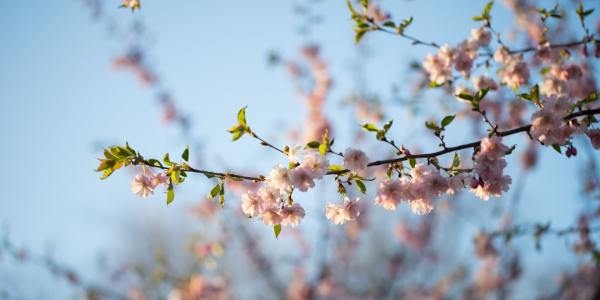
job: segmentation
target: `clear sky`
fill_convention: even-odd
[[[167,208],[161,195],[143,201],[129,192],[130,173],[120,172],[106,181],[100,181],[94,170],[100,153],[96,146],[127,141],[138,150],[158,157],[168,150],[177,155],[186,144],[174,128],[160,124],[160,112],[151,90],[144,87],[127,71],[114,71],[110,61],[124,49],[90,14],[80,0],[63,1],[3,1],[0,5],[0,147],[3,171],[0,175],[0,222],[8,224],[13,241],[40,251],[51,246],[61,260],[85,270],[92,270],[97,253],[114,251],[116,239],[126,236],[125,221],[151,215],[162,219],[174,216],[205,193],[211,182],[199,177],[192,179],[194,185],[185,185],[172,206]],[[264,172],[278,159],[248,139],[232,144],[225,130],[231,126],[238,108],[248,104],[248,118],[255,130],[280,143],[285,143],[285,136],[277,129],[298,126],[302,121],[302,110],[287,74],[280,68],[269,68],[266,63],[267,53],[274,50],[288,57],[297,57],[299,48],[308,39],[295,33],[301,21],[293,12],[293,1],[151,1],[143,1],[141,11],[134,13],[117,9],[119,1],[111,0],[115,11],[108,14],[122,25],[139,18],[148,26],[150,59],[175,97],[179,106],[194,119],[193,134],[203,141],[203,154],[208,167],[255,168]],[[543,151],[541,165],[527,181],[523,196],[522,214],[524,218],[536,221],[552,220],[559,225],[570,225],[579,205],[577,164],[585,164],[584,154],[575,159],[560,158],[551,150]],[[341,133],[354,127],[349,110],[339,109],[341,100],[356,81],[350,65],[357,56],[349,17],[343,1],[323,1],[314,6],[324,18],[324,22],[315,27],[309,40],[321,43],[325,60],[331,63],[335,86],[328,104],[329,113]],[[467,36],[474,24],[469,17],[480,12],[483,1],[417,0],[413,1],[387,1],[386,5],[397,18],[416,17],[410,32],[424,39],[454,44]],[[413,47],[406,41],[382,34],[374,34],[365,40],[374,55],[367,63],[367,84],[370,90],[389,94],[390,86],[406,79],[406,64],[410,59],[422,57],[428,49]],[[418,128],[408,119],[396,119],[394,132],[400,140],[410,135],[402,129]],[[511,21],[501,4],[493,12],[498,28],[506,28]],[[9,276],[6,266],[0,263],[0,280],[20,281],[19,277]],[[397,106],[388,111],[390,115],[406,116]],[[351,142],[348,134],[337,139],[340,145]],[[458,132],[453,141],[466,140]],[[519,170],[511,168],[512,176],[517,178]]]

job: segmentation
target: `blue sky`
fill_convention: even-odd
[[[160,157],[166,150],[178,154],[186,143],[174,128],[160,124],[160,111],[153,98],[152,91],[140,85],[129,72],[112,70],[109,62],[124,49],[90,14],[79,1],[5,1],[0,6],[0,136],[3,140],[0,150],[4,171],[0,176],[3,194],[0,207],[0,222],[8,224],[14,241],[40,251],[51,244],[61,260],[90,271],[97,254],[114,248],[115,235],[123,236],[123,221],[149,215],[164,218],[172,217],[203,195],[211,183],[200,177],[192,178],[193,185],[182,187],[174,204],[167,209],[160,195],[142,201],[129,192],[130,173],[121,172],[102,182],[95,172],[98,143],[128,143],[144,153]],[[221,167],[223,160],[231,168],[268,170],[279,158],[264,151],[249,139],[233,144],[225,130],[230,127],[239,108],[248,104],[248,118],[254,130],[282,144],[286,141],[277,128],[299,126],[302,121],[302,109],[287,74],[280,68],[269,68],[266,63],[267,52],[274,50],[288,57],[297,57],[299,47],[308,40],[295,32],[301,21],[293,13],[291,1],[144,1],[140,13],[116,9],[119,1],[115,0],[113,18],[124,25],[132,19],[142,19],[150,31],[150,59],[180,105],[194,120],[193,133],[202,141],[207,167]],[[578,206],[576,164],[586,164],[582,156],[569,160],[549,150],[542,152],[541,165],[527,181],[522,204],[522,217],[539,221],[554,220],[556,224],[569,225]],[[350,64],[357,55],[348,14],[343,1],[324,1],[314,6],[325,16],[324,23],[315,27],[309,40],[321,43],[325,59],[331,63],[335,86],[328,103],[329,113],[340,132],[345,133],[358,125],[347,122],[352,119],[350,110],[339,110],[339,104],[354,82]],[[416,17],[410,32],[424,39],[455,43],[464,38],[475,25],[468,17],[481,11],[482,1],[446,1],[421,0],[385,3],[396,18]],[[405,65],[410,59],[423,56],[428,49],[410,46],[408,42],[381,34],[374,34],[365,40],[375,55],[367,64],[367,83],[370,90],[389,92],[390,85],[406,80]],[[499,28],[506,28],[511,21],[503,7],[498,4],[493,17]],[[409,136],[403,129],[416,128],[408,119],[397,119],[394,132],[400,140]],[[340,134],[337,144],[350,144],[349,135]],[[406,116],[398,106],[387,112],[393,115]],[[7,276],[0,263],[0,281]],[[513,167],[511,176],[519,171]]]

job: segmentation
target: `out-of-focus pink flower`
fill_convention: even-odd
[[[300,223],[301,219],[305,217],[305,211],[300,204],[296,203],[295,203],[290,206],[286,206],[281,209],[281,225],[288,226],[286,225],[296,226]]]
[[[277,208],[271,207],[273,208],[267,208],[263,213],[262,212],[261,219],[264,224],[272,226],[280,224],[282,220],[278,210]]]
[[[588,136],[594,149],[600,149],[600,129],[589,129],[587,132],[587,136]]]
[[[157,173],[152,176],[151,181],[153,188],[155,188],[160,185],[164,185],[168,183],[169,179],[167,175],[163,172],[159,172],[161,173]]]
[[[402,185],[399,180],[395,179],[389,179],[380,183],[375,200],[375,204],[381,206],[387,210],[395,210],[397,205],[402,201],[403,195],[403,189]]]
[[[321,153],[315,150],[307,151],[300,165],[301,168],[304,168],[311,174],[309,175],[316,179],[320,179],[328,172],[329,163]]]
[[[255,193],[251,191],[249,191],[242,195],[241,200],[241,204],[242,210],[247,216],[254,217],[258,216],[262,213],[263,209],[262,199]]]
[[[289,193],[292,187],[291,176],[289,169],[284,167],[280,165],[277,165],[271,170],[269,175],[268,175],[266,180],[268,185],[273,188],[280,191],[283,195],[285,193]]]
[[[483,27],[479,27],[471,30],[471,35],[470,40],[474,42],[477,46],[478,47],[484,47],[488,45],[490,43],[491,39],[491,34],[487,28]]]
[[[305,167],[298,167],[290,171],[291,182],[293,187],[301,191],[305,192],[309,189],[315,187],[314,179],[312,175],[313,174],[309,168]]]
[[[344,152],[344,167],[354,172],[358,173],[362,173],[366,170],[368,166],[369,160],[367,156],[363,151],[355,149],[349,148]]]
[[[134,177],[134,178],[131,183],[131,190],[133,193],[145,198],[153,194],[154,190],[154,185],[152,184],[152,180],[150,177],[143,174],[139,174]]]

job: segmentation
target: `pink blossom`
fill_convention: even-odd
[[[502,143],[502,138],[498,136],[494,136],[490,138],[485,138],[481,140],[480,146],[480,150],[477,157],[484,157],[491,160],[496,160],[501,158],[505,156],[505,154],[511,149]]]
[[[462,174],[457,174],[457,175],[449,177],[448,180],[448,188],[445,192],[452,195],[459,193],[458,192],[463,189],[465,185],[466,175]]]
[[[562,80],[577,80],[581,78],[583,74],[581,69],[578,65],[572,64],[574,65],[570,65],[563,68],[561,73],[560,76]]]
[[[154,190],[154,186],[152,183],[152,178],[143,174],[139,174],[134,177],[134,178],[131,183],[131,191],[136,194],[142,197],[143,198],[145,198],[153,194]]]
[[[479,27],[481,28],[476,28],[471,30],[471,35],[470,40],[472,40],[477,46],[478,47],[482,47],[486,46],[490,43],[491,39],[491,33],[484,27]]]
[[[289,225],[293,226],[297,226],[305,215],[305,211],[300,204],[296,203],[294,203],[294,204],[290,206],[286,206],[281,209],[281,224],[285,226]]]
[[[293,163],[297,163],[300,161],[301,157],[304,152],[303,146],[302,146],[296,145],[298,146],[290,147],[286,155],[287,155],[290,162]]]
[[[155,188],[160,185],[166,185],[168,182],[168,177],[165,173],[161,172],[160,173],[154,174],[151,179],[151,181],[153,188]]]
[[[529,70],[527,63],[523,61],[521,55],[512,55],[505,59],[504,60],[504,64],[498,72],[499,77],[501,82],[513,88],[518,87],[522,85],[527,83],[530,75]]]
[[[470,186],[473,193],[480,198],[484,200],[488,200],[490,196],[499,197],[502,193],[507,191],[512,180],[509,176],[503,175],[503,171],[507,164],[505,159],[503,158],[510,149],[500,141],[502,141],[500,137],[484,138],[481,143],[481,149],[475,156],[474,166],[473,171],[479,175],[479,179],[471,179]]]
[[[545,79],[540,87],[540,93],[545,96],[559,96],[566,95],[567,91],[567,83],[564,81],[558,78],[553,77],[549,77]]]
[[[291,182],[293,187],[298,189],[304,192],[311,188],[313,188],[315,185],[312,175],[312,173],[310,169],[306,167],[297,167],[291,171]]]
[[[428,54],[426,56],[423,63],[423,67],[429,75],[430,81],[437,83],[443,83],[452,79],[452,72],[451,68],[452,64],[453,50],[447,45],[443,45],[440,49],[436,55]]]
[[[278,190],[266,185],[264,185],[259,188],[257,192],[258,196],[261,198],[262,203],[265,208],[270,207],[276,206],[277,205],[279,201],[281,196]]]
[[[368,166],[369,160],[367,156],[363,151],[355,149],[349,148],[344,152],[344,167],[354,172],[359,173],[365,172]]]
[[[413,213],[418,214],[416,215],[421,215],[430,213],[433,209],[433,204],[432,204],[430,199],[426,199],[422,198],[424,199],[418,199],[410,201],[409,202],[410,207]]]
[[[453,60],[455,69],[459,72],[465,76],[469,74],[473,66],[473,62],[476,57],[476,53],[462,47],[457,49],[454,53]]]
[[[290,193],[292,185],[291,181],[291,177],[289,169],[284,167],[280,165],[276,165],[270,172],[266,179],[268,185],[273,188],[278,190],[282,193]]]
[[[498,88],[498,84],[492,78],[485,76],[477,76],[472,79],[472,82],[476,90],[488,89],[491,90],[497,90]]]
[[[263,210],[262,199],[255,192],[249,191],[242,195],[241,200],[241,204],[242,210],[246,215],[251,217],[255,217],[261,214]]]
[[[600,149],[600,129],[589,129],[587,132],[587,136],[588,136],[594,149]]]
[[[389,179],[380,183],[375,200],[375,204],[381,206],[387,210],[395,210],[397,205],[402,201],[403,193],[403,187],[399,180],[395,179]]]
[[[342,206],[342,212],[346,219],[349,221],[355,220],[360,214],[360,211],[359,198],[354,198],[356,199],[352,200],[347,197],[345,197]]]
[[[547,98],[543,101],[544,108],[532,114],[532,126],[530,130],[530,133],[532,137],[547,145],[552,145],[554,144],[563,145],[567,143],[571,134],[576,130],[569,125],[563,124],[562,118],[567,114],[570,109],[570,103],[566,97],[558,97],[552,96]]]
[[[264,224],[272,226],[277,225],[281,223],[282,219],[277,208],[273,207],[265,209],[261,216],[261,219]]]
[[[321,179],[328,171],[329,163],[321,153],[313,150],[307,152],[300,166],[307,169],[313,178],[317,179]]]
[[[339,205],[331,204],[331,203],[326,206],[326,216],[329,220],[335,224],[343,224],[349,221],[355,220],[360,215],[359,198],[352,200],[345,196],[343,203]]]
[[[326,206],[326,216],[328,220],[335,224],[344,224],[347,220],[341,207],[331,203]]]
[[[498,63],[503,64],[509,59],[510,55],[507,48],[503,47],[500,47],[495,51],[493,56],[494,60]]]

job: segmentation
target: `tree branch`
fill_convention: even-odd
[[[461,150],[474,148],[480,145],[481,139],[473,142],[445,148],[438,151],[428,153],[404,155],[404,156],[392,159],[372,161],[367,165],[370,167],[396,163],[413,159],[433,158]],[[210,177],[217,177],[222,179],[243,180],[255,181],[255,182],[267,180],[262,174],[256,177],[230,173],[215,172],[206,170],[196,169],[186,164],[182,169],[183,171],[203,174]],[[495,135],[503,137],[512,135],[523,132],[528,132],[531,127],[531,123],[523,126],[504,131],[497,131]],[[600,114],[600,108],[596,108],[594,109],[584,110],[567,115],[563,120],[569,120],[578,117]],[[143,159],[131,162],[134,165],[144,165],[149,167],[162,169],[165,170],[170,169],[167,167],[154,165],[149,163],[147,160]],[[329,171],[326,175],[338,175],[350,172],[347,168],[343,170]]]

